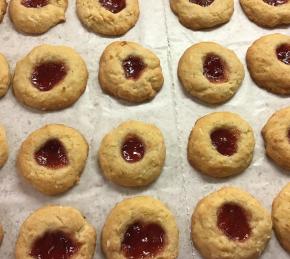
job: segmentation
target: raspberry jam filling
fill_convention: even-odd
[[[200,5],[201,6],[205,7],[210,5],[215,1],[213,0],[189,0],[189,2]]]
[[[48,5],[49,1],[50,0],[22,0],[21,3],[24,6],[28,8],[40,8],[45,6]]]
[[[126,232],[125,232],[121,246],[121,250],[126,258],[135,259],[152,258],[156,256],[160,252],[161,252],[165,245],[165,232],[163,228],[159,225],[154,223],[145,224],[141,222],[135,222],[127,228]]]
[[[203,65],[203,73],[209,81],[213,83],[217,83],[226,81],[225,68],[224,62],[219,56],[212,54],[208,54],[205,59]]]
[[[273,6],[277,6],[282,5],[288,2],[288,0],[263,0],[264,2],[268,4]]]
[[[144,156],[145,150],[145,146],[141,139],[136,136],[128,136],[123,144],[121,151],[122,156],[124,160],[130,163],[132,163],[140,161]]]
[[[42,236],[37,239],[33,242],[32,248],[30,254],[30,256],[36,259],[69,259],[73,257],[78,251],[81,245],[76,242],[67,234],[61,231],[54,231],[52,232],[47,232]]]
[[[67,71],[64,63],[60,62],[47,62],[39,65],[35,67],[33,72],[31,76],[31,81],[32,83],[38,90],[43,91],[48,91],[50,90],[56,85],[63,80],[66,75],[67,75]]]
[[[139,57],[135,56],[130,56],[122,62],[122,65],[124,70],[125,76],[127,79],[131,79],[136,80],[140,77],[146,66],[145,65],[143,61]]]
[[[290,65],[290,45],[286,44],[283,44],[279,46],[276,50],[276,54],[278,59],[282,62],[288,65]]]
[[[39,165],[47,167],[51,169],[56,169],[64,167],[68,165],[69,161],[66,152],[65,148],[61,142],[57,139],[51,139],[46,142],[34,155],[36,161]]]
[[[249,238],[250,234],[251,234],[251,230],[246,213],[246,211],[240,206],[236,204],[232,203],[225,203],[225,204],[221,206],[217,213],[217,225],[218,227],[229,239],[237,241],[244,241]]]
[[[118,13],[123,10],[126,6],[126,0],[99,0],[99,2],[104,8],[113,13]]]
[[[216,149],[219,153],[225,156],[230,156],[236,153],[237,151],[238,132],[236,130],[221,128],[213,131],[210,136],[212,144]]]

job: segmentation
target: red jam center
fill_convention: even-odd
[[[99,0],[100,3],[104,8],[113,13],[117,13],[123,10],[126,6],[126,0]]]
[[[276,51],[277,58],[282,62],[288,65],[290,65],[290,45],[286,44],[283,44],[277,48]]]
[[[214,1],[215,0],[188,0],[192,3],[197,4],[204,7],[211,5]]]
[[[52,140],[48,140],[35,154],[34,153],[35,159],[39,165],[47,167],[52,169],[56,169],[61,168],[67,166],[69,162],[66,153],[66,151],[62,143],[57,139],[50,139]]]
[[[65,233],[61,231],[56,231],[52,232],[47,232],[42,236],[35,241],[34,242],[31,249],[30,256],[37,259],[67,259],[71,258],[75,254],[76,254],[79,249],[79,245]]]
[[[136,222],[129,226],[124,235],[123,240],[121,246],[122,251],[126,258],[135,259],[151,258],[159,253],[163,248],[165,244],[165,233],[163,229],[160,225],[152,223],[148,224],[144,224],[140,222]]]
[[[50,0],[22,0],[21,3],[24,6],[28,8],[38,8],[43,7],[47,5],[48,5],[49,1]]]
[[[237,152],[237,142],[238,138],[237,134],[238,133],[233,130],[227,129],[222,129],[223,128],[213,131],[210,136],[212,144],[217,150],[220,154],[227,156],[230,156]]]
[[[206,57],[203,64],[203,73],[209,81],[215,83],[222,82],[226,80],[225,69],[223,60],[218,56],[213,54],[210,54],[206,56]]]
[[[127,138],[123,144],[121,152],[124,160],[131,163],[137,162],[143,158],[145,152],[145,148],[143,142],[138,137],[134,136],[131,136]]]
[[[67,71],[64,63],[58,62],[60,63],[50,62],[46,62],[48,63],[43,63],[37,66],[34,70],[31,76],[31,81],[32,83],[38,90],[43,91],[47,91],[51,90],[54,86],[64,79],[67,73]]]
[[[288,0],[263,0],[264,2],[268,4],[273,6],[277,6],[282,5],[288,2]]]
[[[233,203],[226,203],[219,209],[217,217],[217,225],[220,230],[230,239],[238,241],[244,241],[249,238],[250,234],[251,234],[251,230],[246,213],[244,209],[238,205]]]
[[[136,80],[140,77],[142,73],[145,68],[145,64],[143,62],[139,57],[134,56],[130,56],[125,60],[123,61],[122,65],[127,79],[132,79]]]

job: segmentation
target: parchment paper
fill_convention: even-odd
[[[8,59],[13,70],[17,61],[25,55],[34,47],[41,43],[62,44],[74,47],[86,61],[90,74],[86,92],[75,105],[62,111],[42,113],[24,107],[16,101],[11,90],[0,102],[0,121],[6,127],[10,149],[9,159],[0,173],[0,219],[5,231],[4,241],[0,249],[0,259],[14,258],[15,243],[20,225],[32,211],[46,204],[59,204],[68,205],[78,208],[97,229],[98,239],[94,258],[103,258],[100,247],[100,233],[107,214],[116,203],[129,196],[140,195],[151,195],[165,202],[176,216],[180,232],[180,259],[201,258],[192,245],[190,240],[190,218],[197,201],[209,193],[227,185],[239,186],[251,193],[270,210],[273,198],[288,181],[288,175],[266,158],[260,130],[270,115],[279,108],[287,106],[288,99],[271,94],[257,87],[251,80],[247,71],[243,84],[235,97],[224,105],[209,107],[194,100],[183,91],[176,76],[177,63],[184,50],[193,44],[202,41],[215,41],[235,51],[245,66],[245,54],[248,47],[254,40],[263,35],[275,32],[289,33],[288,27],[272,30],[263,29],[250,22],[241,10],[238,0],[235,0],[235,12],[230,22],[218,28],[199,32],[189,30],[183,27],[171,11],[167,0],[140,0],[141,17],[135,27],[120,39],[136,41],[153,50],[161,60],[165,81],[163,88],[153,101],[139,105],[130,105],[119,101],[103,93],[97,80],[98,64],[100,56],[106,45],[119,38],[106,38],[87,31],[80,23],[75,12],[75,1],[70,1],[68,10],[66,23],[57,26],[42,36],[28,36],[15,32],[7,14],[0,28],[0,50]],[[56,197],[45,196],[33,189],[16,171],[15,160],[19,147],[28,134],[48,123],[64,123],[77,129],[84,134],[90,144],[90,151],[86,167],[78,185],[63,195]],[[96,155],[102,136],[127,119],[136,119],[156,124],[162,131],[165,137],[167,152],[166,163],[162,174],[158,180],[147,188],[135,190],[118,187],[110,183],[103,178],[96,162]],[[237,112],[251,124],[255,131],[256,141],[255,155],[252,164],[243,174],[229,179],[219,180],[202,176],[188,165],[186,149],[189,133],[197,118],[213,111],[228,111]],[[274,234],[262,258],[267,259],[277,258],[282,259],[289,257],[279,245]]]

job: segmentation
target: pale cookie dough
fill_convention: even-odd
[[[249,19],[258,25],[265,27],[275,27],[290,24],[290,1],[286,0],[240,0],[240,3],[245,13]]]
[[[116,128],[114,129],[104,137],[99,148],[98,157],[99,164],[105,177],[116,184],[129,187],[135,187],[148,185],[158,178],[162,171],[166,154],[166,150],[163,136],[160,130],[156,126],[137,121],[128,121],[121,124]],[[134,138],[138,138],[143,145],[144,155],[138,162],[129,162],[125,160],[122,154],[122,150],[126,141],[132,137]]]
[[[289,56],[290,50],[290,36],[276,33],[264,36],[255,41],[250,47],[247,52],[246,58],[249,71],[252,78],[257,85],[273,93],[284,95],[290,95],[290,64],[287,64],[278,59],[276,51],[280,46],[285,45],[289,46],[289,52],[284,56]],[[290,61],[290,57],[288,60]]]
[[[188,159],[191,165],[202,173],[214,177],[225,177],[238,174],[244,171],[251,163],[253,156],[255,142],[253,130],[249,124],[237,114],[229,112],[217,112],[206,115],[197,120],[190,134],[188,144]],[[224,149],[231,153],[229,154],[222,153],[217,146],[212,134],[221,130],[230,131],[236,140],[234,144],[230,146],[230,150]],[[227,137],[221,136],[216,140],[220,140],[224,143]]]
[[[5,129],[1,126],[0,127],[0,168],[2,168],[6,162],[8,158],[8,145],[6,135]]]
[[[231,187],[226,187],[210,194],[199,201],[192,215],[192,232],[191,232],[193,243],[205,259],[256,259],[261,255],[266,246],[268,241],[271,237],[272,228],[272,224],[270,215],[255,198],[248,193],[237,188]],[[241,239],[236,238],[234,239],[230,238],[229,234],[233,236],[235,232],[231,233],[232,229],[227,229],[228,233],[223,231],[219,224],[221,210],[224,205],[226,206],[238,208],[244,212],[243,215],[247,221],[250,233],[246,235],[246,231],[238,234],[243,234],[245,238]],[[241,221],[241,216],[239,218]]]
[[[18,154],[17,163],[18,168],[22,176],[32,184],[39,191],[48,195],[54,195],[65,192],[76,184],[79,180],[82,172],[85,166],[88,154],[88,145],[84,137],[75,129],[59,124],[50,124],[39,129],[30,134],[22,144]],[[55,166],[51,165],[49,160],[48,155],[41,153],[37,159],[36,156],[41,149],[50,142],[52,150],[57,150],[57,153],[61,152],[65,153],[65,155],[60,153],[60,158],[61,166]],[[61,146],[53,149],[53,142],[48,141],[55,140],[59,141]],[[50,146],[46,146],[46,150],[49,150]]]
[[[108,0],[76,0],[77,13],[79,18],[84,25],[86,27],[93,32],[109,36],[116,36],[125,34],[128,31],[135,25],[139,17],[139,5],[138,0],[128,0],[114,1],[122,4],[123,9],[110,11],[110,10],[104,6],[110,6],[114,7],[118,4]]]
[[[234,0],[223,0],[205,1],[199,0],[201,1],[187,0],[170,0],[170,5],[172,10],[178,17],[180,23],[190,29],[196,30],[210,28],[223,24],[229,21],[233,13],[234,9]],[[198,2],[204,4],[199,5]]]
[[[154,53],[138,44],[133,42],[123,41],[118,41],[110,44],[104,51],[101,57],[99,67],[99,79],[100,85],[104,91],[114,96],[130,102],[139,103],[152,99],[162,87],[164,81],[159,58]],[[129,78],[126,76],[126,72],[124,68],[124,63],[129,57],[138,58],[142,62],[143,68],[137,78]],[[128,67],[128,71],[132,72],[133,68]]]
[[[9,65],[5,57],[0,53],[0,98],[4,96],[7,92],[9,88],[10,82],[10,78],[11,78],[9,69]]]
[[[16,245],[15,255],[16,259],[35,259],[30,255],[34,246],[35,242],[45,236],[45,234],[52,233],[61,232],[66,234],[74,244],[78,244],[79,247],[72,258],[83,259],[92,259],[94,255],[96,240],[96,232],[94,228],[77,209],[70,207],[52,205],[41,208],[35,211],[25,220],[20,229]],[[51,245],[50,254],[54,254],[54,249],[58,249],[59,245],[53,246],[53,242]],[[61,258],[67,258],[66,256]]]
[[[39,1],[31,0],[11,0],[9,6],[9,14],[12,21],[15,27],[18,31],[30,34],[41,34],[47,32],[51,28],[60,23],[65,21],[65,13],[68,4],[68,0],[37,0]]]
[[[132,258],[130,257],[125,257],[122,247],[124,236],[129,226],[137,222],[145,224],[157,224],[163,229],[165,236],[163,249],[155,255],[149,257],[153,259],[159,259],[164,258],[169,259],[175,259],[178,255],[179,233],[174,216],[165,205],[158,200],[148,196],[138,196],[136,197],[126,199],[116,205],[111,211],[107,218],[102,231],[102,238],[101,242],[103,251],[107,259],[119,259]]]
[[[284,249],[288,252],[290,252],[290,224],[289,226],[290,218],[290,183],[288,183],[281,191],[274,200],[272,206],[272,218],[274,230],[277,237],[280,243]]]
[[[88,77],[88,73],[86,65],[81,56],[72,48],[64,46],[45,45],[41,45],[34,48],[30,53],[17,63],[13,80],[13,88],[16,98],[22,103],[32,108],[43,110],[59,110],[70,106],[76,102],[84,92],[86,88]],[[50,63],[62,63],[65,69],[66,74],[62,80],[54,85],[49,91],[42,91],[33,84],[32,77],[37,66]]]
[[[4,16],[6,12],[7,6],[6,0],[0,0],[0,24],[3,20]]]
[[[274,113],[269,119],[263,128],[262,133],[264,140],[266,150],[266,154],[278,165],[286,170],[290,170],[290,107],[286,107]]]
[[[183,87],[190,95],[199,99],[200,100],[210,104],[215,104],[222,103],[230,99],[236,92],[240,86],[244,78],[244,69],[242,64],[234,52],[214,42],[202,42],[192,46],[186,50],[179,61],[178,70],[178,76]],[[212,57],[219,60],[219,67],[215,70],[217,75],[224,75],[222,80],[211,81],[207,78],[205,69],[207,69],[206,64],[211,64],[215,63],[211,61],[207,62],[208,57]],[[221,72],[221,68],[223,68],[223,73]]]

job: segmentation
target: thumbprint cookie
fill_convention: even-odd
[[[4,96],[7,92],[10,84],[10,74],[9,65],[5,57],[0,53],[0,98]]]
[[[16,259],[67,259],[71,258],[84,259],[92,259],[94,255],[96,240],[96,232],[93,226],[89,224],[83,215],[76,208],[54,205],[50,205],[41,208],[32,213],[23,223],[20,229],[16,245],[16,250],[15,255]]]
[[[179,20],[181,24],[190,29],[196,30],[210,28],[226,23],[230,20],[234,10],[234,0],[170,0],[170,5],[173,12],[177,15]]]
[[[133,27],[134,27],[139,17],[139,5],[138,0],[76,0],[77,13],[79,18],[83,25],[93,32],[109,36],[116,36],[123,35]]]
[[[156,180],[161,173],[164,163],[166,154],[166,150],[163,136],[160,130],[156,126],[137,121],[128,121],[121,124],[106,135],[103,139],[100,146],[98,156],[99,164],[105,177],[111,181],[122,186],[131,187],[145,186]]]
[[[78,53],[72,48],[64,46],[40,45],[32,50],[30,53],[17,63],[13,80],[13,88],[16,98],[22,103],[32,108],[40,110],[59,110],[70,106],[76,102],[84,92],[86,88],[88,77],[88,73],[86,65],[84,61]]]
[[[265,27],[275,27],[290,24],[290,2],[287,0],[240,0],[241,5],[245,13],[249,19],[258,25]]]
[[[236,92],[240,86],[244,78],[244,69],[242,64],[234,52],[214,42],[202,42],[192,46],[186,50],[179,61],[178,70],[178,76],[183,87],[190,95],[199,99],[200,100],[210,104],[215,104],[222,103],[230,99]]]
[[[59,124],[50,124],[39,129],[30,134],[22,144],[18,154],[17,165],[22,176],[26,179],[39,191],[48,195],[54,195],[65,192],[76,184],[79,180],[81,174],[85,166],[88,153],[88,145],[84,137],[75,129]]]
[[[124,200],[116,205],[111,211],[105,222],[102,232],[102,238],[101,242],[103,251],[107,259],[126,259],[148,258],[156,259],[167,258],[173,259],[177,258],[178,254],[179,233],[175,219],[173,215],[165,205],[158,200],[148,196],[137,196],[139,197],[129,198]]]
[[[264,139],[266,154],[278,165],[286,170],[290,170],[290,107],[286,107],[274,113],[269,119],[265,125],[262,130],[262,134]]]
[[[3,20],[4,16],[6,12],[7,6],[6,0],[0,0],[0,24]]]
[[[104,91],[111,95],[130,102],[139,103],[152,99],[162,87],[164,81],[159,58],[154,53],[138,44],[133,42],[123,41],[118,41],[110,44],[104,51],[100,59],[99,80],[100,85]]]
[[[190,163],[194,168],[207,175],[214,177],[225,177],[241,173],[248,167],[252,160],[254,150],[255,142],[253,130],[249,124],[237,114],[228,112],[216,112],[207,115],[197,120],[190,134],[188,144],[188,159]]]
[[[249,71],[252,78],[257,85],[273,93],[284,95],[290,95],[290,36],[276,33],[264,36],[255,41],[250,47],[247,52],[246,58]]]
[[[68,4],[68,0],[11,0],[9,6],[9,14],[12,21],[16,29],[21,32],[29,34],[41,34],[47,32],[51,28],[60,23],[65,21],[65,14]]]
[[[4,127],[0,126],[0,168],[2,168],[6,162],[8,158],[8,145],[7,141],[6,134]]]
[[[193,243],[205,259],[256,259],[261,255],[271,237],[272,227],[271,216],[253,196],[246,192],[234,187],[226,187],[210,194],[199,201],[192,215],[192,232],[191,232]]]

